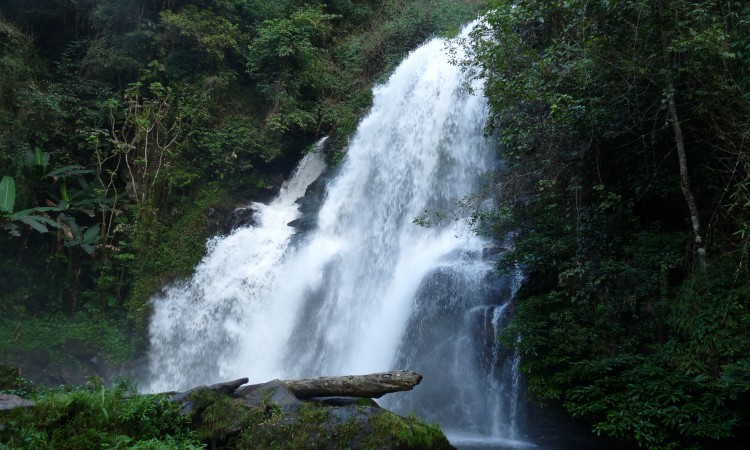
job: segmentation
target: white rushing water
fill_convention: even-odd
[[[518,380],[512,355],[498,347],[497,336],[518,280],[498,277],[483,254],[491,244],[474,234],[460,221],[424,228],[412,222],[426,210],[470,214],[456,209],[454,201],[479,191],[495,163],[493,151],[483,135],[487,111],[480,80],[472,82],[473,95],[467,90],[461,69],[449,63],[444,40],[435,38],[410,54],[385,84],[375,88],[373,109],[361,122],[337,175],[327,187],[326,196],[317,217],[317,229],[293,240],[294,228],[286,225],[300,215],[295,201],[323,170],[320,156],[309,154],[279,198],[267,206],[256,204],[256,223],[210,242],[208,253],[190,280],[171,287],[154,300],[155,311],[150,328],[150,391],[175,390],[244,376],[254,383],[279,378],[369,373],[404,368],[421,372],[426,378],[415,391],[384,398],[387,406],[404,413],[412,411],[451,430],[482,436],[518,439]]]

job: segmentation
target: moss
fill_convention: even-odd
[[[336,442],[337,448],[357,448],[361,446],[362,437],[364,429],[362,422],[354,418],[349,419],[349,420],[342,422],[334,427],[332,435],[333,439],[332,442]]]
[[[191,415],[193,425],[196,431],[196,437],[202,441],[210,444],[212,448],[228,445],[243,429],[261,421],[264,414],[263,408],[246,408],[240,400],[231,398],[211,390],[202,390],[192,394],[189,398],[193,403],[194,411]]]
[[[326,423],[329,416],[327,409],[310,405],[303,405],[297,408],[289,414],[282,415],[279,407],[271,402],[260,407],[265,413],[260,420],[254,422],[252,426],[245,430],[239,438],[236,448],[245,449],[265,448],[272,449],[295,449],[318,448],[325,441],[320,441],[320,435],[325,436]]]
[[[359,406],[377,407],[378,406],[376,402],[373,399],[369,398],[358,398],[356,402]]]
[[[361,429],[360,423],[353,420],[339,422],[333,415],[330,408],[313,403],[306,403],[300,406],[284,412],[284,414],[266,415],[264,420],[256,423],[243,432],[237,443],[237,448],[242,449],[266,448],[271,449],[290,449],[347,448],[352,448],[352,443]]]
[[[265,448],[281,450],[312,449],[339,449],[352,448],[377,449],[429,449],[452,448],[438,426],[424,423],[413,417],[405,418],[375,407],[353,405],[348,408],[332,408],[312,403],[301,405],[296,411],[255,423],[244,431],[236,443],[236,448],[245,449]]]
[[[365,443],[365,448],[373,448],[420,449],[452,448],[438,425],[430,424],[422,421],[412,415],[405,417],[399,416],[383,409],[382,412],[372,417],[369,422],[372,427],[372,433],[369,439]]]

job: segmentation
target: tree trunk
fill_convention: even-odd
[[[690,213],[697,259],[700,267],[704,267],[706,263],[706,249],[700,215],[694,195],[692,191],[688,171],[684,139],[675,100],[676,93],[672,73],[671,63],[668,51],[668,38],[665,21],[665,12],[664,1],[659,1],[659,7],[660,31],[668,100],[668,109],[673,128],[679,163],[681,189],[686,200]]]
[[[691,219],[698,262],[701,267],[705,266],[706,250],[700,216],[696,201],[692,191],[688,174],[687,162],[685,152],[685,147],[681,128],[678,117],[674,96],[669,97],[669,109],[672,120],[676,142],[680,169],[680,174],[681,188],[689,208]]]
[[[335,377],[323,377],[314,379],[288,380],[283,381],[284,385],[299,398],[340,396],[374,398],[378,398],[385,394],[390,393],[410,390],[422,381],[422,376],[415,372],[403,370],[365,375],[355,375]]]

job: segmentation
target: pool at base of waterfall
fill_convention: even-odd
[[[632,449],[627,444],[591,434],[574,422],[566,421],[560,421],[556,427],[548,428],[543,431],[539,429],[526,430],[532,433],[520,438],[529,440],[511,439],[456,431],[446,430],[444,432],[451,445],[460,450],[599,450],[603,448],[610,450],[628,450]]]
[[[445,434],[451,444],[459,450],[597,450],[604,448],[611,450],[620,450],[631,449],[625,444],[608,439],[595,436],[573,428],[566,433],[554,435],[526,436],[534,440],[534,442],[529,441],[466,433],[445,431]]]
[[[558,450],[547,447],[541,447],[529,442],[501,438],[467,434],[446,432],[449,442],[459,450],[521,450],[525,449],[542,450]]]

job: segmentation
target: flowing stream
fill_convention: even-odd
[[[154,302],[155,311],[150,328],[150,391],[175,390],[242,377],[261,383],[272,379],[370,373],[402,368],[419,371],[425,379],[413,392],[387,395],[381,402],[388,408],[437,422],[459,442],[519,440],[523,431],[519,400],[518,357],[498,345],[497,336],[507,317],[519,277],[498,277],[487,254],[498,246],[475,235],[462,220],[446,220],[425,228],[412,222],[428,209],[462,217],[471,213],[458,207],[456,201],[479,191],[496,164],[494,151],[482,135],[487,113],[480,80],[472,82],[471,95],[461,70],[449,62],[444,39],[434,39],[411,53],[384,84],[374,88],[374,107],[359,125],[336,176],[329,182],[312,231],[297,234],[288,224],[301,216],[296,201],[324,170],[323,157],[315,150],[305,157],[276,200],[267,205],[253,204],[255,223],[208,242],[208,252],[191,279],[167,288]]]

